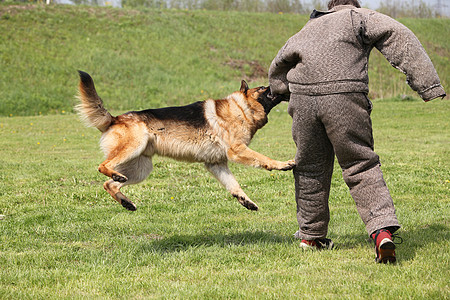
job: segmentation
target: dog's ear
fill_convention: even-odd
[[[249,88],[248,85],[245,80],[242,80],[241,83],[240,92],[244,93],[245,95],[246,93],[247,92]]]

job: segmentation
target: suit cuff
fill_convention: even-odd
[[[441,84],[437,84],[432,86],[431,87],[420,92],[419,94],[424,101],[429,101],[433,99],[441,97],[442,98],[446,96],[445,90],[444,89]]]

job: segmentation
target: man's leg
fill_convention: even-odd
[[[343,170],[343,176],[352,196],[369,235],[379,229],[389,227],[392,232],[400,227],[396,217],[393,202],[383,177],[378,156],[373,150],[372,126],[370,116],[371,104],[366,95],[359,93],[329,95],[322,98],[319,104],[323,123],[324,124],[340,165]]]
[[[332,146],[326,134],[325,129],[317,116],[318,109],[315,97],[293,94],[292,93],[289,105],[289,112],[293,119],[292,131],[293,139],[297,146],[297,151],[295,159],[296,165],[293,172],[294,173],[297,208],[297,217],[299,225],[299,230],[296,234],[296,237],[308,240],[313,240],[319,238],[324,238],[327,234],[330,216],[329,212],[328,201],[332,172],[333,172],[334,154]]]

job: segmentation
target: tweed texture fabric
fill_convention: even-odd
[[[349,5],[339,5],[329,11],[315,14],[302,29],[288,40],[275,57],[269,69],[269,81],[272,93],[277,94],[297,93],[307,95],[321,95],[338,93],[359,92],[365,93],[369,92],[368,64],[369,54],[374,47],[378,49],[391,64],[405,74],[407,83],[426,101],[439,97],[445,96],[445,92],[441,84],[437,73],[431,61],[423,47],[415,35],[406,27],[392,18],[378,12],[363,8],[359,8]]]
[[[326,237],[328,229],[328,224],[330,217],[328,203],[335,154],[342,169],[343,178],[348,186],[352,197],[369,234],[380,228],[391,227],[398,229],[400,226],[396,218],[394,205],[381,171],[379,157],[374,151],[374,147],[370,114],[372,106],[370,100],[362,93],[352,93],[315,96],[292,94],[289,104],[289,114],[293,117],[292,133],[297,149],[294,172],[297,209],[297,217],[299,225],[299,230],[295,236],[305,239],[312,239]]]

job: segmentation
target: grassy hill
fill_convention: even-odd
[[[206,11],[154,10],[138,10],[97,7],[21,5],[10,5],[0,4],[0,115],[34,115],[72,111],[78,78],[76,70],[80,69],[91,73],[96,81],[99,93],[110,109],[123,110],[182,104],[211,97],[222,97],[237,89],[241,78],[248,80],[250,85],[267,84],[267,71],[271,61],[285,41],[305,24],[307,16],[283,14]],[[431,57],[445,87],[450,80],[449,60],[450,54],[450,20],[442,19],[406,19],[401,21],[413,30],[421,40]],[[371,93],[372,98],[383,98],[406,94],[416,96],[405,83],[404,75],[391,67],[378,52],[373,54],[370,65]]]

